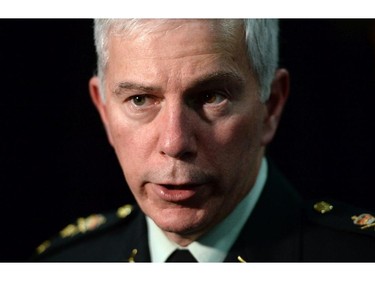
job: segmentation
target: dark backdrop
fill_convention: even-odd
[[[0,20],[0,174],[0,261],[23,261],[29,256],[37,245],[80,216],[86,216],[92,213],[107,211],[133,200],[127,188],[115,156],[107,141],[98,116],[89,98],[87,82],[95,70],[95,56],[93,44],[91,20],[19,19],[15,20]],[[291,96],[277,136],[268,152],[281,169],[306,199],[333,197],[352,204],[373,209],[374,194],[372,181],[374,152],[373,143],[375,61],[374,40],[374,20],[281,20],[281,64],[290,70],[292,79]]]

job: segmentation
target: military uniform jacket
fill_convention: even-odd
[[[322,262],[331,261],[375,261],[375,225],[371,215],[365,215],[363,220],[358,219],[361,214],[367,214],[365,210],[361,210],[335,202],[315,204],[303,204],[291,186],[274,166],[269,165],[269,172],[265,187],[253,211],[227,256],[224,262],[238,262],[238,255],[246,262],[277,262],[318,261]],[[138,207],[127,205],[110,214],[91,216],[85,219],[80,219],[74,224],[69,225],[55,238],[42,244],[38,249],[38,253],[32,260],[37,261],[80,261],[91,262],[95,261],[110,262],[150,262],[150,257],[145,216]]]

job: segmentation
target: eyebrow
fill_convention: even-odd
[[[189,85],[189,89],[203,88],[218,83],[222,84],[223,83],[237,83],[242,86],[245,82],[245,80],[234,72],[230,72],[218,71],[220,72],[216,72],[210,73],[194,81],[190,87]]]
[[[123,90],[135,90],[145,92],[154,92],[160,90],[160,88],[158,87],[148,86],[137,83],[129,82],[121,82],[117,84],[113,92],[114,93],[117,95],[120,95],[122,89]]]
[[[188,92],[198,88],[202,88],[211,86],[212,84],[223,83],[237,83],[242,86],[245,82],[244,79],[235,73],[229,72],[220,71],[216,72],[210,73],[193,81],[185,91]],[[151,92],[156,92],[161,91],[161,87],[144,85],[139,83],[128,82],[124,81],[117,84],[113,92],[113,93],[117,95],[121,95],[122,90],[133,90],[150,93]]]

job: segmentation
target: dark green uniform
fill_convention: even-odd
[[[282,175],[270,164],[268,179],[257,204],[235,243],[228,254],[225,261],[230,262],[239,262],[238,256],[242,260],[248,262],[318,261],[322,262],[331,261],[375,261],[375,225],[372,219],[375,214],[333,201],[303,203]],[[145,217],[137,206],[126,205],[111,214],[101,215],[93,215],[85,219],[81,218],[61,231],[57,237],[44,243],[38,247],[37,253],[33,260],[38,261],[88,261],[150,262],[150,258]]]

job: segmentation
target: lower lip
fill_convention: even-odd
[[[177,187],[154,184],[151,184],[151,187],[154,193],[161,199],[165,201],[176,203],[185,201],[190,200],[196,196],[199,192],[203,186],[203,185],[181,186]]]

